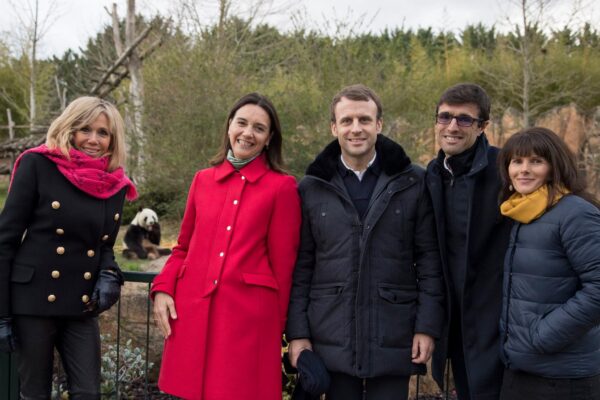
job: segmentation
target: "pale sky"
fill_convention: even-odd
[[[362,32],[367,31],[378,32],[385,28],[403,27],[407,28],[432,27],[437,31],[449,31],[458,32],[468,24],[482,23],[487,26],[495,25],[500,31],[509,28],[508,20],[517,21],[518,13],[514,0],[455,0],[451,1],[423,0],[269,0],[275,3],[272,13],[264,17],[266,22],[283,29],[291,29],[299,24],[331,33],[334,26],[344,25],[343,32],[356,31]],[[126,0],[39,0],[41,15],[47,15],[50,9],[50,18],[40,45],[41,58],[54,54],[60,55],[68,48],[76,49],[80,46],[84,46],[88,38],[101,30],[103,26],[110,23],[110,18],[104,8],[116,1],[121,17],[126,13]],[[595,5],[593,0],[552,0],[545,19],[551,26],[561,27],[570,20],[577,28],[584,22],[591,22],[596,29],[600,29],[600,4]],[[17,43],[16,34],[21,23],[13,5],[19,8],[22,21],[28,21],[26,7],[35,0],[0,0],[0,37],[11,44]],[[157,14],[177,16],[181,0],[137,0],[137,10],[148,16]],[[217,0],[195,0],[201,21],[206,24],[213,22],[217,15]],[[234,0],[234,11],[243,15],[245,7],[260,0]],[[586,10],[570,18],[572,8],[577,5]]]

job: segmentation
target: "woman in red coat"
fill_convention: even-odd
[[[301,214],[295,179],[283,172],[281,150],[282,136],[278,116],[271,102],[262,95],[251,93],[241,98],[230,111],[221,149],[212,161],[213,167],[197,172],[191,185],[177,245],[162,271],[154,280],[151,293],[154,299],[154,316],[165,338],[159,384],[160,390],[187,399],[218,400],[280,400],[282,396],[281,379],[281,336],[284,328],[292,276],[299,240]]]

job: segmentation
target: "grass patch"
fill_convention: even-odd
[[[125,259],[120,252],[115,251],[115,257],[116,261],[120,268],[124,271],[132,271],[136,272],[145,271],[144,266],[149,260],[133,260]]]
[[[0,209],[2,209],[6,200],[7,195],[8,191],[9,181],[9,176],[7,175],[0,175]]]

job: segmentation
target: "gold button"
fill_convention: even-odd
[[[86,303],[90,301],[88,300],[90,300],[88,295],[83,295],[82,298],[81,297],[83,303]]]
[[[62,235],[64,234],[64,230],[61,228],[57,228],[56,230],[56,234],[58,235]]]
[[[83,276],[85,280],[90,280],[92,278],[92,274],[89,272],[85,272]]]
[[[65,253],[65,248],[61,246],[62,247],[57,247],[56,252],[57,254],[61,255]]]
[[[109,235],[105,235],[102,237],[102,241],[105,241],[109,239]]]
[[[55,302],[56,298],[56,296],[52,294],[50,294],[47,298],[48,302]]]
[[[92,257],[94,257],[95,253],[93,249],[92,251],[91,249],[87,251],[87,256],[91,258]]]
[[[114,216],[114,220],[117,221],[119,220],[120,216],[119,212],[118,214],[117,212]]]
[[[60,272],[57,270],[53,270],[51,273],[52,278],[57,279],[60,277]]]
[[[59,209],[61,205],[60,202],[57,201],[53,201],[51,204],[52,208],[56,210],[57,209]]]

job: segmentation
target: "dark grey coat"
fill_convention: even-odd
[[[528,224],[515,223],[511,234],[510,247],[506,253],[502,319],[500,323],[502,335],[502,355],[505,365],[509,368],[549,378],[582,378],[600,374],[600,212],[596,207],[579,197],[569,194],[538,219]]]
[[[75,187],[59,172],[55,164],[41,154],[25,154],[16,172],[3,210],[0,216],[0,317],[15,315],[56,316],[83,316],[85,295],[90,298],[100,269],[118,269],[112,249],[119,228],[126,189],[105,200],[92,197]],[[58,254],[60,248],[64,249],[63,254]]]
[[[439,255],[431,206],[424,182],[424,170],[411,164],[401,146],[379,134],[376,145],[377,156],[383,167],[362,223],[336,168],[340,155],[340,148],[337,140],[328,145],[308,168],[306,176],[299,185],[303,211],[301,245],[294,275],[286,333],[287,339],[309,338],[329,370],[363,378],[390,375],[406,376],[425,369],[410,362],[413,333],[425,333],[436,338],[440,336],[443,317],[443,288]]]
[[[462,296],[463,304],[455,305],[461,309],[464,356],[472,400],[498,399],[502,380],[503,366],[499,356],[500,346],[498,320],[501,311],[502,293],[502,265],[507,246],[510,229],[510,220],[501,216],[499,210],[498,198],[500,187],[500,180],[496,163],[498,149],[489,145],[484,133],[478,143],[471,170],[465,176],[468,192],[465,196],[468,200],[468,218],[464,222],[467,227],[466,247],[467,251],[466,258],[467,262]],[[453,307],[448,280],[451,275],[447,261],[445,237],[445,212],[443,186],[441,173],[443,166],[439,157],[428,164],[426,180],[432,200],[441,252],[448,299],[447,304],[447,320],[442,338],[436,346],[433,357],[432,368],[433,375],[439,385],[443,387],[445,367],[448,351],[449,324]]]

